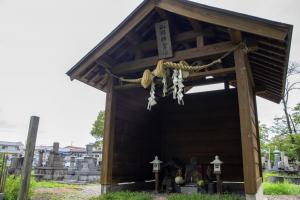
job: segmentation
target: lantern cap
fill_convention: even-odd
[[[215,160],[210,163],[212,164],[220,164],[224,163],[220,160],[218,155],[216,155],[215,158]]]
[[[158,160],[158,156],[155,156],[155,159],[149,163],[153,164],[157,164],[164,163],[162,161]]]
[[[275,149],[273,153],[276,154],[280,154],[280,151],[279,151],[277,146],[275,146]]]

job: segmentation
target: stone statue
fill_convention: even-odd
[[[162,164],[162,169],[163,179],[161,185],[161,190],[164,191],[164,190],[167,192],[172,192],[174,191],[175,183],[175,179],[177,172],[177,170],[181,168],[181,166],[180,161],[176,158],[172,158],[172,159],[163,165]]]
[[[185,181],[188,185],[188,183],[195,184],[200,180],[202,180],[202,172],[201,165],[198,165],[197,159],[194,157],[193,156],[190,160],[190,163],[186,165],[185,177]]]

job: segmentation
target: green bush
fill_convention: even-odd
[[[20,183],[20,176],[15,177],[13,176],[8,176],[7,179],[4,191],[4,200],[16,200],[18,196],[19,187]],[[31,180],[30,183],[28,195],[28,199],[31,199],[33,192],[32,187],[35,183],[35,181],[33,180]]]
[[[151,195],[149,193],[137,192],[132,192],[125,191],[121,192],[115,192],[106,194],[96,198],[92,198],[92,200],[151,200],[153,199]]]
[[[264,188],[264,194],[267,195],[300,195],[300,185],[297,185],[286,182],[282,183],[274,183],[264,182],[263,186]]]
[[[172,194],[167,197],[168,200],[243,200],[244,198],[236,195],[224,194],[220,195],[216,195],[198,194],[194,194],[190,195],[186,194]]]

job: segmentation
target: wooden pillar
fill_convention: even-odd
[[[259,164],[259,173],[261,178],[263,178],[263,172],[262,168],[261,155],[260,140],[259,135],[260,137],[259,128],[259,124],[258,117],[257,106],[256,97],[257,96],[253,95],[253,99],[255,110],[255,114],[256,128],[256,132],[257,138],[256,136],[258,146],[258,150]],[[255,94],[255,91],[252,92]],[[263,182],[263,179],[262,180]]]
[[[255,118],[256,112],[253,99],[254,95],[253,90],[252,79],[249,68],[247,70],[247,58],[246,54],[241,47],[234,51],[234,55],[236,71],[236,77],[238,94],[239,108],[240,119],[241,137],[242,146],[243,164],[243,169],[245,186],[245,193],[249,195],[255,195],[260,187],[262,179],[259,170],[259,156],[258,137],[256,129],[256,123],[257,123]],[[254,199],[259,199],[255,197]]]
[[[113,153],[114,138],[114,134],[115,126],[114,128],[115,116],[115,106],[116,100],[114,88],[113,78],[109,77],[107,85],[106,101],[105,114],[104,134],[103,141],[103,148],[101,178],[102,190],[105,194],[106,193],[112,183]]]
[[[29,130],[27,138],[25,154],[24,162],[23,164],[20,185],[19,189],[18,200],[25,200],[27,199],[30,181],[30,177],[32,168],[32,165],[35,147],[37,135],[39,121],[39,117],[33,116],[32,116],[30,121]]]

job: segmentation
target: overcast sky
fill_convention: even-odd
[[[134,8],[138,6],[141,0],[100,0],[0,0],[0,140],[15,141],[25,141],[27,134],[29,119],[31,115],[41,116],[37,144],[48,145],[56,141],[60,142],[62,146],[71,144],[82,146],[95,140],[89,135],[92,124],[96,117],[99,110],[105,108],[105,93],[77,81],[71,82],[65,72],[70,68],[119,24]],[[299,10],[300,1],[296,0],[242,0],[198,0],[197,2],[286,23],[293,24],[294,28],[290,60],[295,60],[299,62],[300,40],[300,14]],[[273,117],[282,115],[281,106],[258,98],[259,120],[269,125],[272,121]],[[293,94],[292,105],[300,101],[299,94]]]

